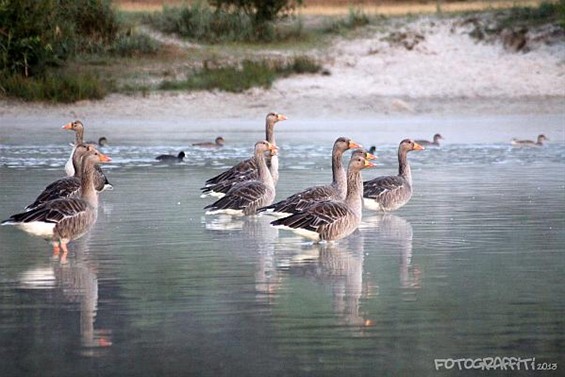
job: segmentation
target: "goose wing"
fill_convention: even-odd
[[[406,187],[406,181],[402,177],[398,176],[382,176],[369,181],[365,181],[363,184],[363,197],[368,198],[377,199],[384,195],[389,195],[399,191]]]
[[[328,200],[326,201],[315,203],[305,208],[302,212],[298,212],[286,217],[271,222],[272,225],[277,226],[285,226],[297,229],[299,228],[315,232],[318,232],[322,226],[327,226],[336,222],[344,218],[349,214],[349,210],[344,202]]]
[[[220,182],[225,181],[235,181],[248,180],[244,179],[252,174],[257,175],[257,166],[256,162],[254,158],[251,158],[240,162],[229,169],[214,177],[207,180],[203,189],[209,186],[212,186]]]
[[[80,194],[80,179],[76,177],[65,177],[55,181],[47,186],[40,194],[33,203],[27,206],[26,210],[32,209],[46,202],[51,201],[57,199],[75,197]]]
[[[37,222],[58,223],[65,219],[79,216],[88,209],[88,203],[79,198],[67,198],[65,199],[58,199],[47,202],[29,211],[11,216],[6,222],[24,223]]]
[[[338,199],[336,197],[337,193],[334,187],[330,185],[326,185],[324,186],[317,186],[311,187],[301,192],[292,195],[285,199],[266,207],[261,208],[259,212],[269,211],[281,213],[294,213],[302,211],[307,207],[311,205],[315,202]]]
[[[252,206],[259,202],[267,193],[267,189],[266,185],[259,181],[253,181],[243,182],[236,185],[223,197],[211,204],[205,207],[205,209],[218,210],[225,210],[229,209],[234,210],[244,210],[248,207]]]

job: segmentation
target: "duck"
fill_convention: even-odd
[[[173,155],[165,154],[157,156],[155,159],[161,162],[182,162],[186,156],[184,151],[180,151],[177,156]]]
[[[191,145],[206,148],[216,148],[223,147],[225,142],[224,138],[221,136],[217,136],[214,142],[206,142],[194,143]]]
[[[95,166],[99,163],[111,162],[111,158],[94,149],[90,149],[82,158],[81,165],[81,178],[80,197],[55,199],[44,203],[26,212],[15,214],[3,221],[0,225],[12,225],[32,235],[51,240],[54,256],[59,256],[62,249],[61,261],[64,262],[68,253],[68,243],[81,237],[87,233],[97,220],[98,195],[94,187]]]
[[[369,148],[368,153],[373,154],[375,154],[376,150],[376,146],[373,145]]]
[[[298,212],[303,209],[314,201],[329,200],[344,200],[347,192],[347,181],[346,172],[342,162],[343,153],[349,149],[360,148],[362,147],[354,141],[346,137],[340,137],[335,140],[332,150],[332,181],[329,185],[313,186],[292,195],[283,200],[266,207],[260,208],[258,212],[265,212],[283,215],[287,215]],[[367,152],[361,151],[364,155]]]
[[[529,147],[538,147],[543,146],[545,141],[549,141],[549,139],[543,134],[539,134],[537,138],[537,141],[535,142],[531,140],[519,140],[515,138],[514,137],[511,141],[511,145],[520,147],[524,146]]]
[[[243,215],[247,216],[256,214],[257,209],[272,203],[276,195],[274,180],[267,166],[265,153],[278,148],[274,145],[266,140],[255,142],[254,153],[254,158],[257,170],[257,178],[235,183],[224,196],[203,208],[208,210],[206,214],[224,213],[234,215]]]
[[[32,204],[26,206],[25,210],[30,210],[48,201],[61,198],[78,197],[80,196],[81,181],[81,165],[83,156],[93,149],[95,149],[95,145],[81,144],[76,147],[75,153],[73,153],[73,163],[75,170],[75,175],[71,177],[64,177],[57,180],[48,185],[39,195]],[[109,183],[104,175],[99,173],[95,166],[94,180],[94,184],[96,192],[102,192]]]
[[[314,202],[309,206],[298,212],[271,222],[271,225],[281,228],[289,228],[299,234],[316,242],[327,241],[336,241],[346,237],[354,232],[358,227],[361,221],[363,202],[362,204],[363,183],[361,175],[361,170],[375,165],[363,156],[358,154],[352,154],[347,171],[347,193],[344,200],[326,200]]]
[[[98,139],[98,142],[90,141],[86,142],[86,144],[96,144],[100,147],[104,147],[109,145],[108,141],[106,137],[103,136]]]
[[[201,197],[211,196],[222,197],[230,190],[231,186],[239,182],[250,180],[256,180],[258,176],[258,171],[255,159],[252,157],[240,162],[229,169],[216,176],[209,179],[205,182],[205,186],[201,188],[202,193]],[[275,112],[271,112],[267,114],[265,123],[266,141],[276,146],[274,131],[274,127],[277,123],[288,119],[286,115]],[[267,162],[274,180],[275,185],[277,184],[279,175],[278,172],[278,153],[272,153]]]
[[[71,177],[75,175],[77,171],[76,167],[76,161],[73,157],[78,146],[84,144],[84,125],[80,120],[76,120],[68,123],[62,127],[62,129],[74,131],[75,133],[75,142],[70,156],[65,165],[65,171],[68,177]],[[97,180],[98,183],[100,180],[104,181],[104,186],[100,189],[97,187],[97,191],[112,190],[113,186],[109,181],[99,165],[94,166],[96,170],[96,174],[101,176]],[[90,146],[96,143],[88,143]]]
[[[422,146],[432,146],[439,147],[440,145],[439,140],[445,140],[442,136],[441,134],[437,133],[433,136],[433,141],[423,140],[415,140],[415,142]]]
[[[406,204],[410,199],[412,195],[412,178],[410,166],[407,159],[408,152],[422,150],[426,149],[412,139],[405,139],[400,142],[398,150],[399,174],[395,176],[382,176],[363,182],[363,200],[364,204],[368,209],[387,212],[397,210]]]

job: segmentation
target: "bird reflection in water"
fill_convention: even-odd
[[[401,288],[406,290],[405,294],[421,287],[421,273],[418,265],[414,265],[412,261],[413,251],[413,230],[411,224],[405,219],[399,216],[387,213],[365,218],[362,228],[370,228],[376,231],[376,241],[381,247],[386,248],[390,251],[398,254],[400,258],[399,265],[399,275]]]
[[[76,258],[70,258],[64,263],[52,259],[50,266],[34,268],[22,273],[19,279],[19,288],[39,295],[49,289],[48,299],[54,304],[62,304],[65,308],[78,306],[80,311],[80,321],[81,353],[85,356],[96,356],[101,349],[106,348],[112,345],[112,334],[110,329],[95,329],[98,301],[98,279],[95,266],[88,258],[88,254],[85,250],[85,240],[79,240],[76,244]]]
[[[337,242],[319,243],[315,244],[305,243],[295,243],[300,249],[288,250],[288,244],[284,244],[284,249],[278,251],[279,263],[279,269],[285,273],[285,277],[302,276],[321,284],[331,290],[332,300],[332,307],[339,320],[340,324],[351,328],[360,330],[359,335],[364,334],[363,330],[374,325],[374,320],[361,310],[361,301],[371,296],[378,294],[377,287],[374,283],[368,282],[364,273],[364,238],[360,232],[356,232],[346,239]]]

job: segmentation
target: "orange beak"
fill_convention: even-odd
[[[368,160],[373,160],[377,159],[377,156],[374,155],[368,152],[365,153],[365,158]]]
[[[280,121],[286,120],[288,119],[285,115],[281,114],[277,114],[277,120]]]
[[[377,165],[373,163],[368,160],[365,160],[365,162],[364,167],[367,168],[368,168],[376,166]]]
[[[62,125],[62,129],[64,129],[68,130],[72,129],[73,122],[72,124],[72,122],[69,122],[69,123],[63,126]]]
[[[418,143],[414,143],[414,150],[425,150],[425,148],[419,144]]]
[[[363,148],[362,145],[359,144],[351,140],[349,143],[349,149]]]
[[[110,157],[104,154],[100,153],[99,157],[99,161],[104,163],[106,162],[110,162],[113,160]]]
[[[280,149],[274,144],[269,143],[269,148],[268,146],[269,151],[270,151],[274,153],[275,153]]]

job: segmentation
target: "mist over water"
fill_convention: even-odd
[[[377,145],[378,167],[363,171],[364,179],[397,173],[396,149],[402,137],[429,138],[439,130],[447,139],[442,147],[409,154],[414,183],[413,199],[399,211],[384,215],[365,210],[360,230],[336,244],[315,245],[287,231],[271,228],[269,216],[242,218],[204,215],[203,207],[214,199],[199,197],[204,181],[250,155],[254,141],[264,136],[261,129],[233,128],[189,135],[156,143],[158,130],[152,130],[143,141],[114,137],[103,129],[111,144],[103,149],[113,160],[103,167],[115,190],[101,193],[98,222],[87,236],[70,244],[69,262],[65,266],[51,258],[50,244],[11,227],[0,226],[0,369],[5,376],[43,375],[47,376],[264,375],[435,375],[435,358],[535,357],[538,362],[565,364],[562,356],[565,298],[562,287],[565,262],[565,147],[562,121],[553,118],[544,132],[552,139],[544,148],[511,148],[508,142],[512,136],[535,138],[537,131],[513,132],[512,119],[496,128],[498,119],[477,123],[475,130],[495,129],[491,142],[484,133],[473,134],[462,119],[442,119],[443,124],[460,124],[449,132],[427,124],[417,132],[391,125],[381,131],[371,130],[369,122],[357,129],[336,121],[330,129],[319,122],[305,131],[292,132],[297,124],[277,134],[280,151],[280,176],[276,200],[313,185],[331,181],[330,156],[333,139],[344,134],[367,146]],[[24,209],[49,182],[62,176],[72,137],[61,131],[51,143],[48,132],[9,137],[0,147],[0,208],[2,220]],[[225,148],[210,150],[189,146],[191,141],[212,140],[221,133],[227,140]],[[177,154],[182,149],[187,155],[183,163],[161,164],[153,159],[161,153]],[[86,138],[95,133],[87,128]]]

